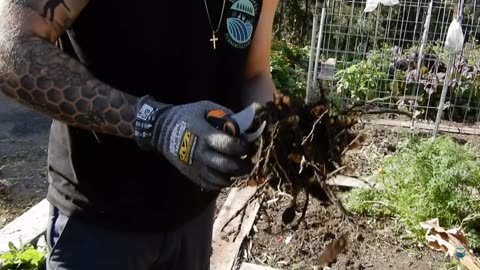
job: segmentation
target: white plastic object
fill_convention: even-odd
[[[445,49],[451,53],[456,53],[461,52],[463,48],[464,38],[464,37],[462,29],[461,24],[454,18],[449,27],[446,38],[445,45]]]
[[[392,6],[397,5],[399,4],[399,0],[380,0],[380,4],[381,3],[386,6]]]
[[[375,10],[378,6],[379,2],[380,3],[386,6],[392,6],[397,5],[399,4],[399,0],[367,0],[365,10],[364,8],[364,12],[371,12]]]

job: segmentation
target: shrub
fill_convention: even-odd
[[[368,60],[364,60],[343,70],[341,70],[336,73],[337,87],[337,92],[342,95],[353,99],[353,101],[359,100],[370,99],[374,98],[377,90],[381,89],[384,84],[388,76],[386,72],[382,71],[374,62]]]
[[[294,98],[301,98],[305,97],[307,72],[308,67],[304,64],[308,61],[308,48],[301,48],[286,42],[282,41],[273,43],[270,57],[271,71],[272,77],[277,89],[283,93],[291,96]]]
[[[46,267],[46,250],[34,248],[32,245],[22,245],[18,248],[11,243],[9,243],[10,250],[6,253],[0,254],[0,270],[44,270]]]
[[[434,140],[427,138],[412,137],[400,146],[398,153],[387,158],[382,162],[380,171],[374,178],[381,188],[354,190],[347,195],[346,204],[349,209],[355,212],[381,217],[397,217],[406,229],[414,233],[418,240],[423,241],[425,232],[418,223],[438,217],[441,225],[447,229],[460,226],[466,217],[479,216],[480,212],[480,152],[472,147],[458,144],[448,137],[440,137]],[[463,224],[473,248],[480,248],[480,221],[473,219]]]

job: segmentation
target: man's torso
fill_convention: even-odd
[[[150,1],[121,3],[111,0],[92,0],[69,31],[69,39],[62,37],[65,51],[79,58],[97,78],[113,87],[136,96],[151,95],[163,102],[173,104],[182,104],[203,100],[210,100],[235,110],[241,109],[239,92],[243,83],[243,74],[249,48],[261,9],[261,0],[226,0],[220,28],[217,34],[216,49],[213,49],[212,32],[203,0],[171,1]],[[74,213],[85,214],[110,223],[140,224],[148,223],[155,227],[172,227],[199,213],[217,194],[201,191],[158,154],[140,151],[133,141],[70,127],[54,121],[52,127],[49,151],[49,180],[51,184],[48,197],[58,207],[69,214]],[[206,0],[213,28],[217,28],[224,0]]]

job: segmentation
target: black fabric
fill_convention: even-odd
[[[84,63],[98,79],[118,89],[137,96],[152,95],[161,102],[173,104],[182,104],[203,100],[210,100],[236,111],[241,110],[240,91],[244,82],[243,75],[249,47],[247,43],[228,42],[227,19],[238,18],[244,20],[249,18],[250,3],[256,8],[252,23],[254,32],[261,9],[261,0],[226,0],[225,10],[218,36],[217,49],[212,50],[211,32],[203,0],[122,2],[110,0],[91,1],[67,34],[63,38],[64,50]],[[128,230],[157,230],[176,227],[195,216],[218,195],[202,191],[184,177],[160,155],[141,151],[133,141],[67,126],[54,120],[49,149],[49,177],[50,185],[48,199],[62,211],[70,215],[74,213]],[[222,6],[222,0],[207,0],[214,29],[217,25]],[[237,12],[231,7],[236,5],[247,12]]]
[[[213,221],[216,204],[212,203],[196,218],[171,232],[140,233],[120,232],[96,225],[77,218],[75,215],[69,217],[54,207],[50,207],[50,216],[47,228],[47,242],[49,249],[47,257],[47,270],[166,270],[208,270],[210,263]]]

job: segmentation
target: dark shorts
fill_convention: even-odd
[[[208,270],[210,262],[213,220],[214,218],[215,202],[200,215],[174,232],[149,234],[139,234],[116,231],[81,220],[74,217],[69,217],[63,214],[55,207],[51,207],[49,223],[47,234],[47,241],[50,248],[47,263],[47,270],[158,270]]]

